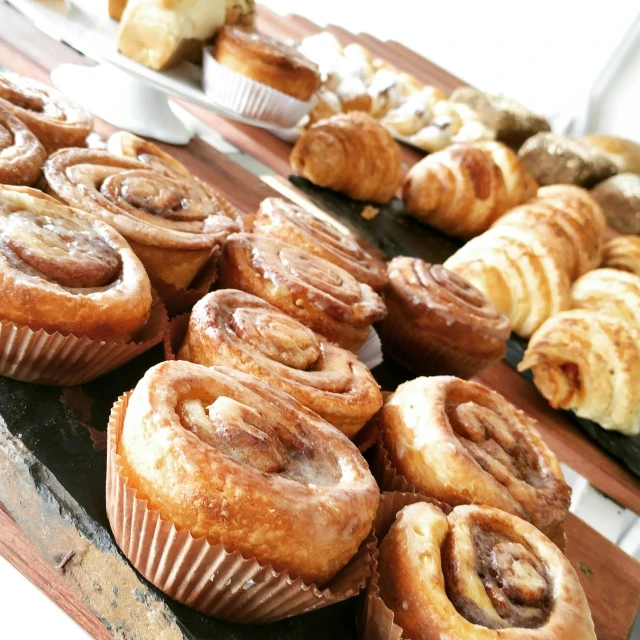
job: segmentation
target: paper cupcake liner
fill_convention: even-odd
[[[106,503],[108,518],[117,544],[136,569],[148,580],[173,599],[204,614],[234,622],[253,623],[268,623],[324,607],[357,595],[365,585],[371,574],[372,555],[375,549],[375,537],[372,533],[345,567],[322,588],[276,571],[270,566],[263,566],[254,559],[246,559],[237,552],[230,553],[220,545],[212,545],[204,538],[194,538],[188,530],[178,530],[172,522],[162,518],[159,512],[148,507],[147,501],[138,498],[136,490],[130,486],[121,466],[117,448],[130,394],[125,394],[115,403],[110,416],[108,431]]]
[[[203,266],[190,287],[186,288],[182,288],[158,278],[150,277],[152,284],[166,308],[170,317],[188,311],[203,297],[211,290],[212,286],[217,281],[217,263],[218,253],[211,257],[205,265]]]
[[[470,379],[487,367],[500,360],[502,356],[491,359],[471,356],[437,342],[435,335],[430,341],[419,337],[419,330],[407,323],[402,318],[389,316],[382,322],[375,326],[381,338],[383,352],[417,375],[452,375],[464,379]]]
[[[145,326],[130,342],[120,341],[97,340],[84,336],[39,330],[17,325],[7,320],[0,321],[0,375],[27,382],[57,386],[74,386],[92,381],[110,372],[161,342],[168,328],[167,312],[161,301],[156,298],[152,307],[150,317]]]
[[[378,366],[383,362],[383,357],[382,344],[379,336],[375,329],[372,326],[364,344],[358,351],[357,356],[358,360],[365,364],[369,369],[373,369]]]
[[[378,552],[376,548],[373,558],[372,574],[366,590],[361,597],[358,609],[357,625],[359,637],[363,640],[402,640],[403,636],[401,627],[394,623],[394,612],[386,606],[380,596],[378,565]],[[394,522],[398,514],[404,507],[417,502],[431,501],[422,495],[409,493],[390,492],[382,494],[374,524],[374,529],[377,542],[381,542]],[[450,510],[444,512],[449,514]]]
[[[284,129],[294,127],[313,107],[313,100],[304,102],[219,64],[215,59],[207,47],[203,55],[203,82],[205,95],[215,103],[243,117],[261,121]]]

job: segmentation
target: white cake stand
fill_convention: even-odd
[[[186,62],[167,72],[158,72],[147,68],[119,53],[116,45],[117,23],[109,18],[106,3],[93,0],[6,0],[27,17],[40,29],[56,39],[65,42],[99,64],[94,66],[63,64],[51,72],[52,81],[61,91],[99,117],[122,129],[172,144],[187,144],[194,134],[191,128],[172,108],[168,98],[172,96],[213,111],[224,117],[260,127],[274,129],[274,125],[241,116],[212,101],[202,90],[201,67]]]

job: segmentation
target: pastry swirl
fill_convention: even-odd
[[[18,325],[104,340],[129,338],[144,326],[149,316],[152,301],[150,282],[140,262],[124,239],[112,227],[82,212],[59,204],[52,198],[33,189],[0,186],[0,317]]]
[[[348,273],[339,267],[300,249],[272,238],[246,233],[231,235],[224,246],[220,264],[220,288],[236,288],[265,299],[279,309],[343,348],[355,351],[364,343],[369,332],[371,324],[383,318],[386,310],[381,298],[367,285],[359,283]]]
[[[325,582],[347,563],[369,532],[379,499],[377,486],[357,448],[342,434],[285,393],[254,377],[228,368],[199,366],[182,360],[158,364],[147,372],[130,397],[118,449],[124,474],[138,495],[179,529],[189,530],[193,537],[205,537],[212,545],[222,544],[228,552],[235,551],[307,582]]]
[[[384,441],[393,465],[418,491],[451,505],[475,504],[499,508],[529,521],[549,536],[558,533],[567,515],[570,499],[570,489],[566,484],[558,461],[539,435],[534,420],[515,408],[502,396],[477,383],[446,376],[419,378],[400,386],[384,405],[382,412]]]
[[[190,318],[188,332],[178,358],[206,365],[227,365],[254,375],[292,396],[350,437],[354,436],[365,423],[382,406],[382,397],[377,384],[366,366],[357,360],[353,354],[330,343],[296,320],[288,316],[260,298],[232,289],[223,289],[208,295],[195,305]]]
[[[588,309],[614,316],[630,324],[640,331],[640,276],[615,269],[596,269],[585,274],[574,283],[571,290],[572,304],[574,308]]]
[[[389,283],[385,291],[385,303],[389,313],[378,328],[385,351],[413,371],[426,374],[449,373],[469,378],[489,364],[502,358],[506,350],[506,341],[510,332],[510,323],[482,293],[459,276],[440,265],[432,265],[418,259],[403,256],[394,258],[388,265]]]
[[[0,104],[0,183],[7,185],[31,185],[38,180],[44,162],[46,158],[46,152],[37,138],[20,119],[14,116]]]
[[[49,153],[64,147],[82,146],[93,129],[93,118],[89,112],[50,87],[30,79],[0,74],[0,105],[22,121],[38,139]]]
[[[596,636],[586,598],[574,569],[558,548],[530,524],[498,509],[459,505],[447,516],[434,505],[421,502],[403,508],[380,547],[379,562],[379,585],[382,601],[394,612],[394,622],[400,626],[404,640],[434,640],[444,638],[463,638],[467,640],[525,638],[533,640],[595,640]]]
[[[347,271],[358,281],[367,284],[376,290],[383,288],[387,280],[386,266],[382,260],[374,257],[363,249],[353,235],[340,231],[333,225],[280,198],[269,198],[262,201],[254,223],[254,233],[267,235],[296,246],[336,265]]]
[[[519,371],[531,369],[536,387],[554,408],[572,410],[579,416],[593,420],[606,429],[619,431],[627,435],[635,435],[640,431],[640,332],[630,324],[614,316],[585,309],[575,309],[554,316],[545,322],[530,340],[522,362],[518,366]]]
[[[640,237],[634,236],[620,236],[608,240],[603,246],[602,267],[616,269],[633,273],[640,276]]]
[[[237,230],[237,224],[225,215],[199,183],[186,179],[163,165],[151,166],[130,158],[115,156],[105,151],[86,149],[64,149],[52,154],[45,164],[44,173],[50,190],[63,201],[98,216],[116,228],[130,243],[152,277],[183,287],[188,287],[200,269],[231,232]]]

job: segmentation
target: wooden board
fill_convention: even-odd
[[[63,573],[52,573],[51,569],[67,549],[52,549],[50,537],[51,526],[34,522],[32,508],[52,509],[51,495],[40,504],[41,494],[34,490],[33,501],[15,498],[10,508],[22,531],[4,513],[0,513],[0,551],[34,582],[59,594],[58,603],[96,637],[106,637],[94,624],[99,617],[104,628],[109,622],[99,604],[103,584],[98,583],[94,592],[91,585],[79,584],[79,578],[87,572],[84,557]],[[96,433],[104,429],[104,413],[115,393],[134,384],[120,373],[119,378],[109,394],[104,392],[108,381],[89,385],[82,391],[94,400],[90,414],[72,421],[51,418],[44,424],[45,429],[60,428],[68,430],[65,437],[58,436],[51,438],[57,447],[47,462],[35,461],[23,479],[32,488],[49,474],[59,481],[88,463],[90,471],[83,471],[86,486],[79,488],[69,482],[58,489],[56,509],[67,511],[71,497],[79,504],[76,492],[83,495],[81,513],[75,515],[104,535],[104,511],[99,499],[103,471],[95,472],[104,463],[103,452],[93,450]],[[578,569],[590,602],[599,637],[612,640],[626,637],[635,616],[640,595],[640,572],[637,564],[578,519],[571,517],[569,521],[569,558]],[[200,620],[194,622],[193,614],[172,603],[165,609],[156,609],[175,621],[184,638],[305,637],[326,637],[325,630],[330,627],[335,637],[352,637],[354,603],[350,602],[315,614],[306,623],[303,617],[281,628],[271,626],[260,630]],[[0,36],[5,42],[0,44],[0,62],[26,75],[48,81],[48,70],[62,61],[79,61],[76,53],[44,36],[6,5],[0,4]],[[247,211],[255,209],[262,198],[275,193],[271,188],[202,141],[195,140],[183,149],[164,147],[181,159],[195,174],[214,184],[238,206]],[[34,429],[29,447],[36,449],[42,433],[38,428],[36,408],[29,406],[35,387],[9,381],[3,390],[11,389],[10,397],[20,397],[21,420],[12,420],[15,435],[30,427]],[[600,455],[597,467],[602,463],[600,482],[611,486],[630,502],[638,498],[638,486],[624,484],[628,477],[606,467],[607,458]],[[52,416],[71,404],[78,412],[78,404],[67,397],[65,402],[51,390],[37,388],[38,404],[46,401],[47,415]],[[271,136],[263,141],[268,151],[263,157],[279,158],[280,167],[286,160],[287,145],[280,147]],[[149,589],[152,606],[167,606],[164,599]],[[257,145],[248,129],[243,134],[247,145]],[[77,444],[86,454],[75,457],[69,453]],[[100,121],[98,129],[107,134],[113,129]],[[24,535],[25,531],[36,544],[37,554]],[[118,576],[124,576],[126,563],[118,567]],[[191,619],[192,629],[181,619]],[[0,406],[8,406],[6,395]],[[615,603],[616,616],[610,615]],[[147,637],[164,637],[156,633]]]

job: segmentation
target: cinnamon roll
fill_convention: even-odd
[[[382,412],[384,442],[393,466],[416,490],[450,505],[475,504],[499,508],[529,521],[550,537],[558,535],[568,512],[571,490],[564,481],[559,462],[536,431],[534,420],[515,408],[500,395],[477,383],[464,381],[453,377],[441,376],[429,378],[419,378],[401,385],[385,403]]]
[[[146,268],[152,280],[158,280],[185,288],[189,286],[202,268],[219,250],[226,237],[238,228],[236,223],[224,214],[201,186],[159,163],[155,167],[133,159],[113,155],[105,151],[86,149],[63,149],[50,156],[44,167],[44,174],[51,192],[65,202],[98,216],[116,228],[128,241]]]
[[[192,541],[204,537],[209,545],[222,545],[227,552],[236,552],[307,583],[328,581],[352,558],[370,531],[379,498],[377,486],[357,448],[342,434],[285,393],[251,375],[223,367],[208,368],[181,360],[154,365],[145,375],[130,396],[116,447],[118,474],[126,478],[127,488],[179,531],[188,531]],[[121,517],[108,500],[108,514],[118,543],[132,554],[153,553],[144,542],[144,523]],[[140,566],[132,556],[135,567],[159,587],[175,587],[151,561]],[[167,540],[156,552],[157,559],[172,566],[180,562],[184,548],[174,551]],[[211,565],[203,569],[202,583],[213,581]],[[188,599],[190,594],[178,588],[180,600]]]
[[[0,186],[0,319],[22,326],[103,340],[128,339],[146,324],[151,308],[151,289],[149,280],[141,264],[123,238],[111,227],[88,215],[55,202],[52,198],[31,189]]]
[[[83,146],[85,140],[93,128],[93,118],[89,112],[50,87],[30,79],[0,74],[0,106],[7,110],[24,123],[38,139],[49,153],[64,147]]]
[[[38,179],[44,162],[46,158],[46,152],[37,138],[18,118],[14,116],[0,104],[0,183],[8,185],[33,185]]]
[[[519,371],[531,369],[536,387],[554,408],[571,410],[581,417],[595,421],[605,429],[618,431],[626,435],[637,435],[640,430],[640,332],[631,324],[612,315],[585,309],[576,309],[558,314],[546,321],[531,338],[523,359],[518,367]]]
[[[161,172],[166,171],[179,175],[180,179],[194,184],[194,188],[202,190],[211,201],[217,213],[236,221],[240,220],[241,215],[229,201],[220,194],[210,185],[196,176],[186,167],[171,155],[161,150],[158,146],[147,140],[125,131],[121,131],[111,135],[107,142],[107,150],[114,155],[135,159],[156,169]]]
[[[208,295],[196,304],[191,314],[187,336],[177,357],[207,366],[226,365],[254,375],[292,396],[350,437],[354,436],[382,405],[382,397],[377,384],[366,366],[357,360],[353,354],[328,342],[305,326],[263,300],[249,294],[231,289],[223,289]]]
[[[358,281],[367,284],[376,290],[383,288],[387,280],[387,275],[385,263],[368,253],[361,247],[355,236],[339,231],[337,227],[307,212],[295,205],[280,198],[269,198],[262,201],[254,223],[254,233],[271,236],[298,247],[330,262],[347,271]]]
[[[379,597],[393,614],[393,622],[404,640],[433,640],[447,638],[488,640],[524,638],[532,640],[597,640],[586,598],[574,569],[556,546],[530,524],[512,515],[496,509],[473,506],[458,506],[447,516],[435,506],[423,501],[403,508],[379,548]]]
[[[636,236],[619,236],[606,241],[603,247],[602,267],[612,268],[633,273],[640,276],[640,237]]]
[[[354,352],[364,344],[372,323],[382,319],[386,313],[384,304],[379,296],[367,285],[359,283],[346,271],[301,249],[272,238],[247,233],[233,234],[225,243],[220,263],[220,288],[236,288],[265,299],[280,310],[306,325],[329,340]]]
[[[498,311],[488,298],[458,275],[445,269],[442,265],[431,265],[419,259],[401,256],[394,258],[388,265],[389,283],[384,293],[388,315],[377,327],[385,353],[415,373],[425,375],[449,374],[469,378],[504,356],[511,323]]]

